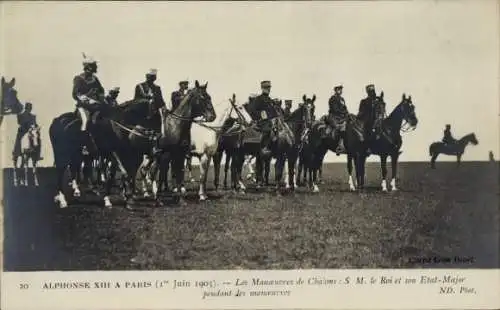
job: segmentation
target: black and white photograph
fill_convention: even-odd
[[[499,22],[497,1],[274,1],[86,2],[41,2],[1,1],[1,108],[0,112],[3,227],[3,272],[102,271],[383,269],[499,269],[499,245]]]

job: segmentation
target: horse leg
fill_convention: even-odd
[[[387,192],[386,175],[387,177],[387,155],[380,155],[381,163],[382,181],[381,185],[382,189],[383,192]]]
[[[458,154],[457,157],[457,167],[460,167],[462,154]]]
[[[19,157],[15,156],[13,158],[13,182],[15,187],[17,187],[19,184],[19,180],[17,175],[17,171],[18,167],[17,166],[18,158]]]
[[[81,165],[81,160],[78,160],[78,157],[74,157],[76,158],[72,158],[70,166],[71,182],[71,187],[73,191],[73,196],[76,197],[80,197],[81,193],[78,182],[79,178],[79,172]]]
[[[37,169],[37,161],[34,159],[32,159],[32,170],[34,182],[34,186],[37,187],[39,186],[39,183]]]
[[[245,155],[241,154],[237,154],[239,155],[235,158],[233,154],[232,160],[235,161],[235,180],[237,180],[240,194],[245,194],[246,188],[245,184],[243,183],[242,176],[243,167],[245,162]]]
[[[206,194],[206,182],[211,159],[212,159],[213,155],[211,154],[203,153],[200,158],[200,165],[199,163],[200,171],[200,176],[199,195],[199,199],[200,201],[204,201],[208,198]]]
[[[260,188],[263,184],[261,183],[263,183],[262,179],[263,179],[263,167],[262,159],[261,155],[257,155],[256,158],[256,178],[257,188]]]
[[[222,153],[219,149],[214,155],[213,159],[214,165],[214,187],[216,192],[220,191],[219,190],[220,169]]]
[[[353,163],[353,158],[352,156],[348,154],[347,162],[348,176],[348,182],[350,191],[355,191],[356,189],[353,179],[352,175]]]
[[[54,202],[59,203],[60,208],[64,208],[68,207],[68,205],[67,201],[63,192],[64,174],[66,170],[66,166],[60,167],[62,166],[58,166],[56,167],[57,181],[58,192],[57,194],[54,198]]]
[[[225,190],[229,189],[228,188],[227,182],[228,172],[230,167],[231,159],[231,154],[230,156],[229,152],[226,152],[225,156],[224,177],[223,185]]]
[[[281,155],[276,158],[275,169],[275,185],[276,193],[279,194],[280,194],[281,184],[283,178],[283,174],[285,162],[286,159],[284,155]]]
[[[264,163],[264,184],[265,186],[269,186],[269,182],[270,168],[272,157],[269,157],[269,159],[266,159]],[[276,172],[277,161],[275,164],[275,170]]]
[[[436,168],[435,163],[438,156],[438,153],[434,153],[432,156],[431,161],[431,168],[434,169]]]
[[[397,169],[398,160],[399,156],[399,152],[395,152],[397,153],[391,155],[392,176],[390,187],[391,186],[391,191],[397,191],[398,189],[396,185]]]
[[[22,182],[21,181],[21,185],[26,186],[28,186],[28,156],[24,154],[23,154],[21,158],[22,158],[21,165],[24,171],[24,178]]]

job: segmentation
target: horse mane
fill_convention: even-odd
[[[465,135],[456,141],[464,141],[475,136],[475,134],[476,133],[472,132],[470,133],[469,133]]]

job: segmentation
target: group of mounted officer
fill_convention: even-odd
[[[78,113],[82,121],[81,130],[86,131],[89,118],[94,104],[103,104],[113,106],[118,105],[119,87],[112,87],[106,96],[104,88],[96,75],[98,67],[95,60],[84,55],[83,66],[83,72],[73,78],[73,85],[72,96],[75,101]],[[282,100],[270,98],[271,86],[271,81],[261,81],[261,92],[258,96],[248,99],[253,102],[253,111],[248,111],[252,118],[263,133],[262,142],[264,150],[269,145],[270,131],[266,126],[269,122],[260,122],[263,120],[273,118],[281,114],[286,118],[290,116],[292,107],[292,100],[284,100],[285,108],[282,107]],[[365,135],[370,138],[380,134],[381,121],[385,116],[385,105],[382,99],[383,93],[378,98],[374,84],[366,85],[367,97],[361,100],[357,117],[365,123]],[[342,95],[343,85],[335,85],[334,92],[328,102],[329,107],[328,116],[323,119],[327,125],[326,133],[330,134],[335,129],[343,139],[345,132],[345,124],[349,114],[346,103]],[[145,81],[135,86],[134,100],[149,100],[152,109],[166,109],[166,105],[162,94],[161,87],[155,84],[157,77],[157,69],[152,69],[147,72]],[[32,113],[32,103],[26,103],[23,113],[18,114],[19,129],[16,138],[14,151],[18,150],[21,138],[26,134],[30,126],[36,124],[36,118]],[[179,81],[179,89],[171,93],[171,109],[175,110],[187,93],[189,85],[187,80]],[[448,144],[456,141],[451,134],[451,128],[448,123],[444,132],[443,142]],[[337,155],[343,151],[343,146],[340,142]]]

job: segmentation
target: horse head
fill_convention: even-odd
[[[469,136],[471,137],[468,139],[470,143],[472,143],[474,145],[478,145],[479,143],[475,134],[476,133],[471,133]]]
[[[314,119],[315,104],[314,104],[316,100],[316,96],[315,94],[310,98],[309,98],[304,94],[302,98],[303,102],[298,105],[300,106],[296,109],[301,111],[302,117],[302,121],[304,121],[307,128],[310,128]]]
[[[197,80],[195,82],[195,87],[188,91],[188,96],[186,97],[188,101],[191,106],[191,120],[199,117],[203,117],[206,122],[212,122],[215,120],[216,116],[215,110],[212,103],[211,97],[207,91],[208,82],[201,86]]]
[[[395,112],[396,110],[399,114],[399,115],[411,128],[415,128],[418,124],[418,120],[415,111],[415,106],[412,101],[411,95],[407,97],[406,94],[403,94],[401,103],[396,107]]]
[[[22,105],[19,100],[17,96],[17,90],[14,88],[16,80],[13,77],[10,82],[6,82],[5,78],[3,76],[1,79],[1,103],[2,111],[0,111],[0,114],[4,114],[5,112],[17,114],[22,110]]]

